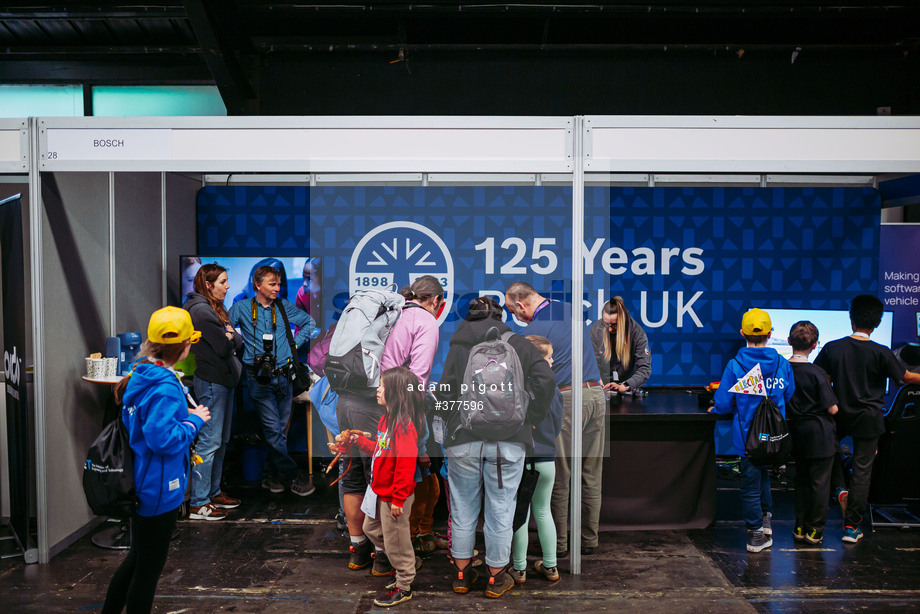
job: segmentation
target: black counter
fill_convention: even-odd
[[[716,476],[714,427],[717,417],[700,407],[698,396],[702,389],[650,389],[641,394],[612,396],[608,404],[608,447],[603,469],[602,507],[600,523],[602,529],[641,530],[703,528],[713,523],[716,509]]]

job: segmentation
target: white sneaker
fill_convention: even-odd
[[[199,507],[191,507],[190,510],[189,518],[193,520],[220,520],[224,519],[229,515],[224,511],[209,503]]]

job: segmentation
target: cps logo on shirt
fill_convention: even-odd
[[[785,382],[783,378],[765,378],[765,384],[766,388],[771,390],[775,388],[784,389],[785,387]]]

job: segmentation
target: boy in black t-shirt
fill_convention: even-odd
[[[793,443],[793,451],[796,463],[795,492],[795,509],[796,519],[793,537],[795,541],[805,541],[816,546],[822,543],[827,514],[827,501],[830,489],[830,478],[836,451],[837,441],[833,416],[838,410],[836,397],[831,387],[829,377],[823,369],[808,362],[808,356],[817,347],[818,331],[814,324],[808,321],[799,321],[791,327],[788,340],[794,352],[789,360],[795,378],[795,391],[787,406],[786,416]]]
[[[838,437],[853,436],[852,469],[847,507],[844,517],[844,542],[856,543],[864,536],[859,527],[866,506],[873,464],[879,437],[885,430],[883,415],[883,399],[888,378],[907,383],[920,383],[920,375],[907,371],[890,349],[869,340],[870,333],[880,324],[884,308],[883,304],[877,297],[870,295],[859,295],[852,300],[849,311],[853,335],[830,342],[823,347],[814,362],[830,375],[840,410],[836,417]]]

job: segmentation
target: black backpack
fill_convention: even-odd
[[[136,508],[135,486],[133,468],[133,453],[129,444],[129,434],[120,416],[116,416],[102,431],[88,450],[83,473],[83,487],[86,499],[94,514],[122,518],[129,518]]]
[[[781,465],[791,458],[792,448],[792,440],[785,419],[775,402],[768,396],[763,398],[754,413],[745,444],[745,453],[753,465],[760,466]]]

